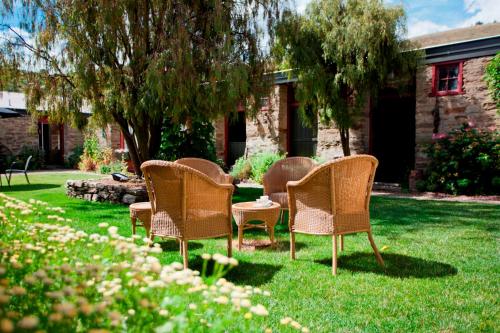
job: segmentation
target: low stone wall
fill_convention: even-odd
[[[137,202],[149,201],[147,191],[144,182],[119,182],[106,178],[107,179],[93,180],[68,180],[66,183],[67,195],[73,197],[91,201],[106,202],[126,204],[128,205]]]

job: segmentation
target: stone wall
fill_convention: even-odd
[[[254,119],[247,119],[246,126],[246,155],[253,155],[262,152],[286,152],[286,113],[287,85],[276,85],[268,99],[269,103],[268,106],[264,107],[259,111]]]
[[[455,128],[460,127],[463,123],[472,122],[479,128],[499,127],[500,121],[495,105],[483,80],[485,67],[492,57],[483,57],[464,61],[463,66],[463,94],[443,96],[436,97],[431,95],[432,89],[432,66],[428,65],[417,73],[416,100],[416,169],[424,169],[428,161],[423,151],[426,145],[432,142],[432,137],[434,126],[434,118],[432,111],[437,105],[439,109],[439,118],[438,133],[446,133]]]
[[[68,196],[82,199],[90,201],[109,202],[113,203],[130,204],[137,202],[144,202],[149,201],[147,191],[144,182],[136,183],[127,182],[125,183],[118,182],[111,179],[104,179],[100,180],[68,180],[66,183],[67,194]]]
[[[83,133],[79,130],[72,127],[68,125],[64,125],[64,158],[66,159],[72,152],[77,146],[82,146],[84,141]]]
[[[339,131],[335,126],[331,125],[326,126],[320,123],[318,125],[318,138],[317,151],[316,155],[326,160],[330,160],[344,156]],[[367,153],[369,149],[369,116],[370,110],[368,101],[363,111],[363,114],[358,123],[353,129],[350,129],[350,145],[351,155]]]
[[[38,146],[38,136],[36,126],[32,128],[32,119],[28,116],[22,116],[24,117],[6,118],[0,118],[0,144],[6,147],[14,155],[18,154],[23,146],[27,146],[37,148]]]

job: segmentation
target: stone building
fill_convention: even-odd
[[[377,174],[378,181],[391,182],[406,182],[411,170],[424,168],[427,162],[422,148],[432,141],[434,133],[446,132],[466,122],[472,122],[482,128],[498,127],[500,121],[495,104],[491,98],[483,79],[485,66],[500,49],[500,24],[493,23],[428,35],[413,39],[425,52],[424,64],[418,70],[412,83],[404,89],[387,87],[381,90],[377,99],[367,101],[362,118],[356,127],[350,131],[350,144],[352,154],[368,153],[375,155],[380,162]],[[312,128],[304,127],[297,113],[298,103],[294,97],[294,87],[296,80],[290,77],[289,72],[276,73],[274,89],[255,119],[246,118],[242,109],[230,118],[226,117],[216,122],[216,146],[219,157],[229,165],[233,164],[236,158],[261,152],[281,152],[291,156],[318,156],[329,160],[343,155],[338,130],[334,127],[317,124]]]
[[[49,122],[46,116],[41,116],[38,120],[34,122],[31,116],[26,113],[26,104],[25,95],[22,93],[1,91],[0,94],[0,154],[9,155],[16,155],[25,147],[36,149],[43,150],[45,154],[45,160],[47,164],[62,164],[74,148],[83,144],[83,134],[78,130],[66,124],[54,124]]]

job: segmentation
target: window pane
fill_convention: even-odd
[[[440,80],[446,78],[448,73],[448,71],[446,67],[439,67],[439,77],[438,77]]]
[[[448,90],[457,90],[458,84],[458,79],[454,78],[456,79],[452,79],[448,80]]]
[[[440,80],[439,83],[438,91],[445,91],[447,90],[446,87],[447,80],[446,79],[444,80]]]
[[[449,68],[449,77],[456,77],[454,78],[458,77],[459,70],[458,65],[456,65]]]

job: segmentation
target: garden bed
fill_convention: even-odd
[[[107,178],[92,180],[68,180],[66,183],[67,195],[73,197],[91,201],[106,202],[126,204],[131,204],[137,202],[149,201],[146,187],[144,181],[139,181],[133,180],[125,182],[119,182],[107,177]]]

